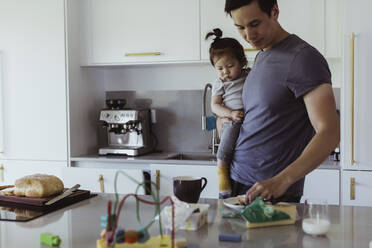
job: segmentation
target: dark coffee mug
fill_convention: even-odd
[[[207,179],[204,177],[181,176],[180,176],[178,177],[174,177],[173,180],[173,190],[174,194],[179,200],[190,203],[197,203],[199,199],[201,193],[207,184]],[[202,186],[202,181],[204,181],[204,183]]]

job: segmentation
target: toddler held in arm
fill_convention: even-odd
[[[212,98],[211,107],[213,113],[222,118],[227,118],[232,121],[223,124],[217,156],[218,179],[219,181],[219,198],[223,199],[231,196],[230,172],[230,166],[233,156],[236,139],[238,138],[241,124],[244,118],[242,95],[243,84],[250,69],[247,66],[247,60],[242,45],[235,39],[226,37],[222,38],[222,31],[217,28],[205,36],[206,41],[210,36],[215,36],[214,40],[211,44],[209,51],[211,63],[216,70],[219,78],[212,84]]]

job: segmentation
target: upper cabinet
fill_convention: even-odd
[[[87,49],[83,58],[83,64],[125,64],[155,62],[194,61],[200,59],[199,36],[199,0],[159,0],[155,1],[147,0],[90,0],[85,2],[83,9],[84,13],[83,24],[86,29],[85,38],[83,41]]]
[[[3,135],[1,139],[0,159],[67,161],[67,130],[66,77],[64,0],[1,0],[0,5],[0,69],[1,73],[0,82],[1,95],[0,99],[2,107],[0,114],[0,119]]]

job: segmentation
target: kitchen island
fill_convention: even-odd
[[[296,223],[292,225],[251,229],[247,229],[242,219],[221,218],[221,200],[209,199],[200,199],[199,203],[210,203],[208,214],[208,224],[197,231],[176,231],[176,238],[185,238],[188,244],[198,244],[198,247],[263,247],[267,248],[276,247],[315,247],[319,248],[326,247],[338,248],[343,247],[369,247],[369,243],[372,239],[372,207],[329,206],[329,213],[331,221],[331,228],[327,235],[316,237],[310,236],[304,233],[301,228],[304,204],[297,205],[298,214]],[[100,194],[95,197],[27,222],[8,222],[4,221],[0,223],[1,238],[0,243],[0,248],[11,247],[40,247],[40,233],[49,232],[60,236],[62,242],[60,247],[95,247],[101,231],[100,222],[100,216],[106,213],[107,200],[115,200],[114,194]],[[138,228],[138,223],[136,217],[135,199],[130,197],[125,203],[120,216],[119,225],[128,230]],[[230,233],[241,234],[243,241],[239,243],[223,242],[218,241],[218,233]],[[150,221],[154,213],[153,207],[146,205],[140,205],[140,211],[141,219],[145,225]],[[149,230],[151,235],[157,235],[159,229],[156,221]]]

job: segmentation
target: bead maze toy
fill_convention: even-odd
[[[146,187],[146,183],[141,183],[122,171],[117,171],[115,175],[114,187],[115,191],[115,202],[112,210],[112,200],[108,201],[107,208],[107,214],[101,216],[101,226],[103,229],[101,233],[101,239],[97,240],[96,245],[97,248],[106,248],[110,247],[115,248],[160,248],[180,248],[175,242],[174,211],[174,203],[170,196],[168,196],[161,200],[159,198],[159,190],[157,186],[154,182],[151,182],[151,195],[154,201],[151,201],[141,198],[137,193],[140,187]],[[136,200],[136,215],[139,226],[137,230],[126,230],[119,226],[119,219],[121,210],[127,198],[134,197]],[[117,179],[119,174],[123,174],[128,178],[138,184],[134,194],[127,194],[119,201],[119,197],[117,191]],[[170,201],[172,209],[172,221],[171,236],[163,234],[162,228],[162,224],[160,216],[160,205],[161,205],[168,201]],[[139,210],[139,204],[141,203],[153,205],[155,210],[153,219],[146,225],[142,225]],[[157,217],[158,220],[160,235],[156,236],[151,236],[148,231],[148,230],[156,220]]]

